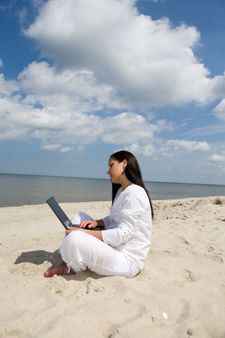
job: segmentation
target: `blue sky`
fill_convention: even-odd
[[[225,184],[225,25],[224,21],[225,5],[224,0],[136,0],[53,0],[49,1],[37,0],[2,0],[0,7],[0,172],[106,178],[108,156],[118,149],[128,149],[138,157],[145,180],[159,181]]]

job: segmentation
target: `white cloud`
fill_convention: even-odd
[[[53,0],[47,2],[42,8],[39,15],[26,32],[27,37],[35,38],[40,44],[43,55],[49,56],[60,66],[64,68],[91,71],[98,82],[109,84],[116,91],[134,106],[142,107],[149,106],[180,105],[191,102],[205,104],[221,96],[225,89],[225,81],[224,76],[218,76],[210,79],[210,74],[206,67],[195,57],[193,51],[200,40],[200,35],[196,28],[182,25],[173,28],[168,19],[152,20],[150,16],[145,16],[138,13],[132,0],[76,0]]]
[[[0,98],[6,96],[10,96],[18,90],[18,86],[16,82],[17,81],[6,81],[3,74],[0,73]]]
[[[213,111],[218,119],[223,120],[225,120],[225,99],[223,99],[214,109]]]
[[[50,151],[68,152],[73,151],[80,151],[84,150],[84,145],[99,141],[110,144],[120,145],[144,156],[152,156],[156,154],[155,143],[158,136],[165,130],[171,130],[171,123],[164,120],[156,120],[153,114],[148,112],[145,117],[139,113],[132,112],[131,110],[125,111],[126,105],[117,96],[112,86],[100,84],[95,80],[92,72],[88,71],[68,70],[58,70],[44,62],[39,63],[33,62],[18,77],[18,82],[6,81],[2,75],[0,79],[0,111],[1,123],[0,140],[33,138],[39,140],[42,149]],[[205,142],[197,142],[181,140],[170,140],[165,143],[161,150],[170,153],[178,148],[190,151],[198,150],[205,151],[209,149],[209,145]],[[109,110],[110,114],[106,115],[101,112]],[[19,91],[23,91],[23,95],[18,95]]]
[[[209,160],[215,164],[217,168],[218,172],[219,171],[223,176],[225,172],[225,151],[223,150],[219,153],[213,153],[209,158]]]
[[[51,56],[55,63],[53,67],[46,62],[34,62],[27,66],[19,75],[17,81],[7,81],[0,73],[0,115],[1,121],[0,140],[33,138],[39,140],[43,150],[64,152],[84,150],[84,145],[99,141],[110,144],[120,145],[144,156],[153,156],[157,153],[156,146],[158,136],[165,130],[171,131],[173,125],[165,120],[158,120],[151,111],[151,106],[178,105],[194,101],[198,103],[206,103],[223,94],[224,84],[224,76],[218,76],[211,79],[209,72],[195,57],[193,51],[200,40],[200,35],[196,28],[183,25],[173,28],[167,18],[155,21],[149,17],[139,14],[134,6],[135,1],[127,0],[75,0],[52,0],[45,3],[33,0],[38,5],[42,5],[39,16],[26,32],[27,36],[33,37],[39,41],[43,55]],[[176,150],[185,151],[208,151],[210,147],[208,143],[173,139],[162,143],[161,150],[162,154],[173,154]],[[215,110],[216,114],[221,112],[224,104],[222,100]],[[147,113],[143,114],[143,107],[146,107]]]
[[[206,142],[201,142],[184,140],[180,140],[176,139],[177,140],[170,140],[165,142],[161,150],[162,152],[166,154],[171,155],[171,151],[176,151],[180,149],[181,149],[185,150],[189,152],[198,151],[207,151],[210,149],[210,145]]]
[[[81,146],[80,146],[76,148],[72,146],[63,146],[60,144],[43,144],[41,148],[41,149],[45,150],[54,151],[58,151],[62,153],[64,153],[74,151],[82,151],[84,148]]]
[[[144,144],[152,142],[156,133],[167,128],[165,121],[150,122],[140,114],[132,112],[120,112],[124,105],[116,96],[112,87],[96,83],[91,72],[66,70],[59,71],[43,62],[30,64],[18,77],[18,83],[6,82],[2,76],[0,115],[1,121],[0,140],[34,138],[40,140],[41,146],[44,150],[64,152],[83,150],[83,145],[92,143],[99,140],[105,143],[125,145],[130,145],[134,142]],[[142,153],[150,153],[150,146],[144,147]],[[102,114],[103,109],[111,113],[107,116]],[[19,89],[23,91],[23,95],[16,94]]]
[[[225,164],[225,152],[221,154],[216,154],[216,153],[211,155],[210,158],[211,161],[216,162],[224,162]]]
[[[105,118],[103,122],[104,124],[104,129],[108,131],[102,134],[102,138],[104,142],[115,144],[132,144],[136,140],[138,141],[145,140],[145,141],[153,139],[154,133],[153,134],[154,129],[154,125],[149,124],[143,116],[139,114],[129,112],[125,112],[112,117]]]
[[[116,95],[115,91],[111,86],[97,83],[91,71],[64,70],[58,71],[53,67],[51,67],[45,62],[38,63],[33,61],[19,76],[19,80],[22,88],[28,95],[25,101],[32,104],[38,101],[42,104],[50,106],[53,105],[62,106],[64,110],[68,104],[68,109],[76,109],[80,112],[85,111],[97,111],[105,108],[112,109],[121,109],[127,106]]]
[[[140,154],[146,157],[151,157],[155,155],[155,151],[154,144],[148,144],[142,145],[135,143],[126,148],[126,149],[137,155]]]

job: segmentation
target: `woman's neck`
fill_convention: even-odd
[[[122,190],[124,190],[133,183],[130,181],[129,181],[126,177],[122,180],[121,185]]]

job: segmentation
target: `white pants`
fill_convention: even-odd
[[[134,277],[139,271],[138,267],[127,258],[119,251],[93,236],[82,231],[76,230],[65,237],[61,246],[60,251],[63,261],[67,263],[68,267],[72,268],[75,272],[84,271],[88,268],[93,271],[101,275],[110,276],[117,276]],[[77,224],[86,219],[91,219],[91,217],[84,213],[78,213],[73,217],[72,222],[73,224]]]

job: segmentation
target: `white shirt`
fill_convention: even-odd
[[[103,218],[104,223],[106,227],[106,230],[102,231],[103,241],[121,252],[141,269],[143,268],[151,243],[152,221],[150,203],[147,194],[143,188],[134,184],[130,184],[125,190],[119,189],[116,196],[113,204],[111,208],[110,215]]]

